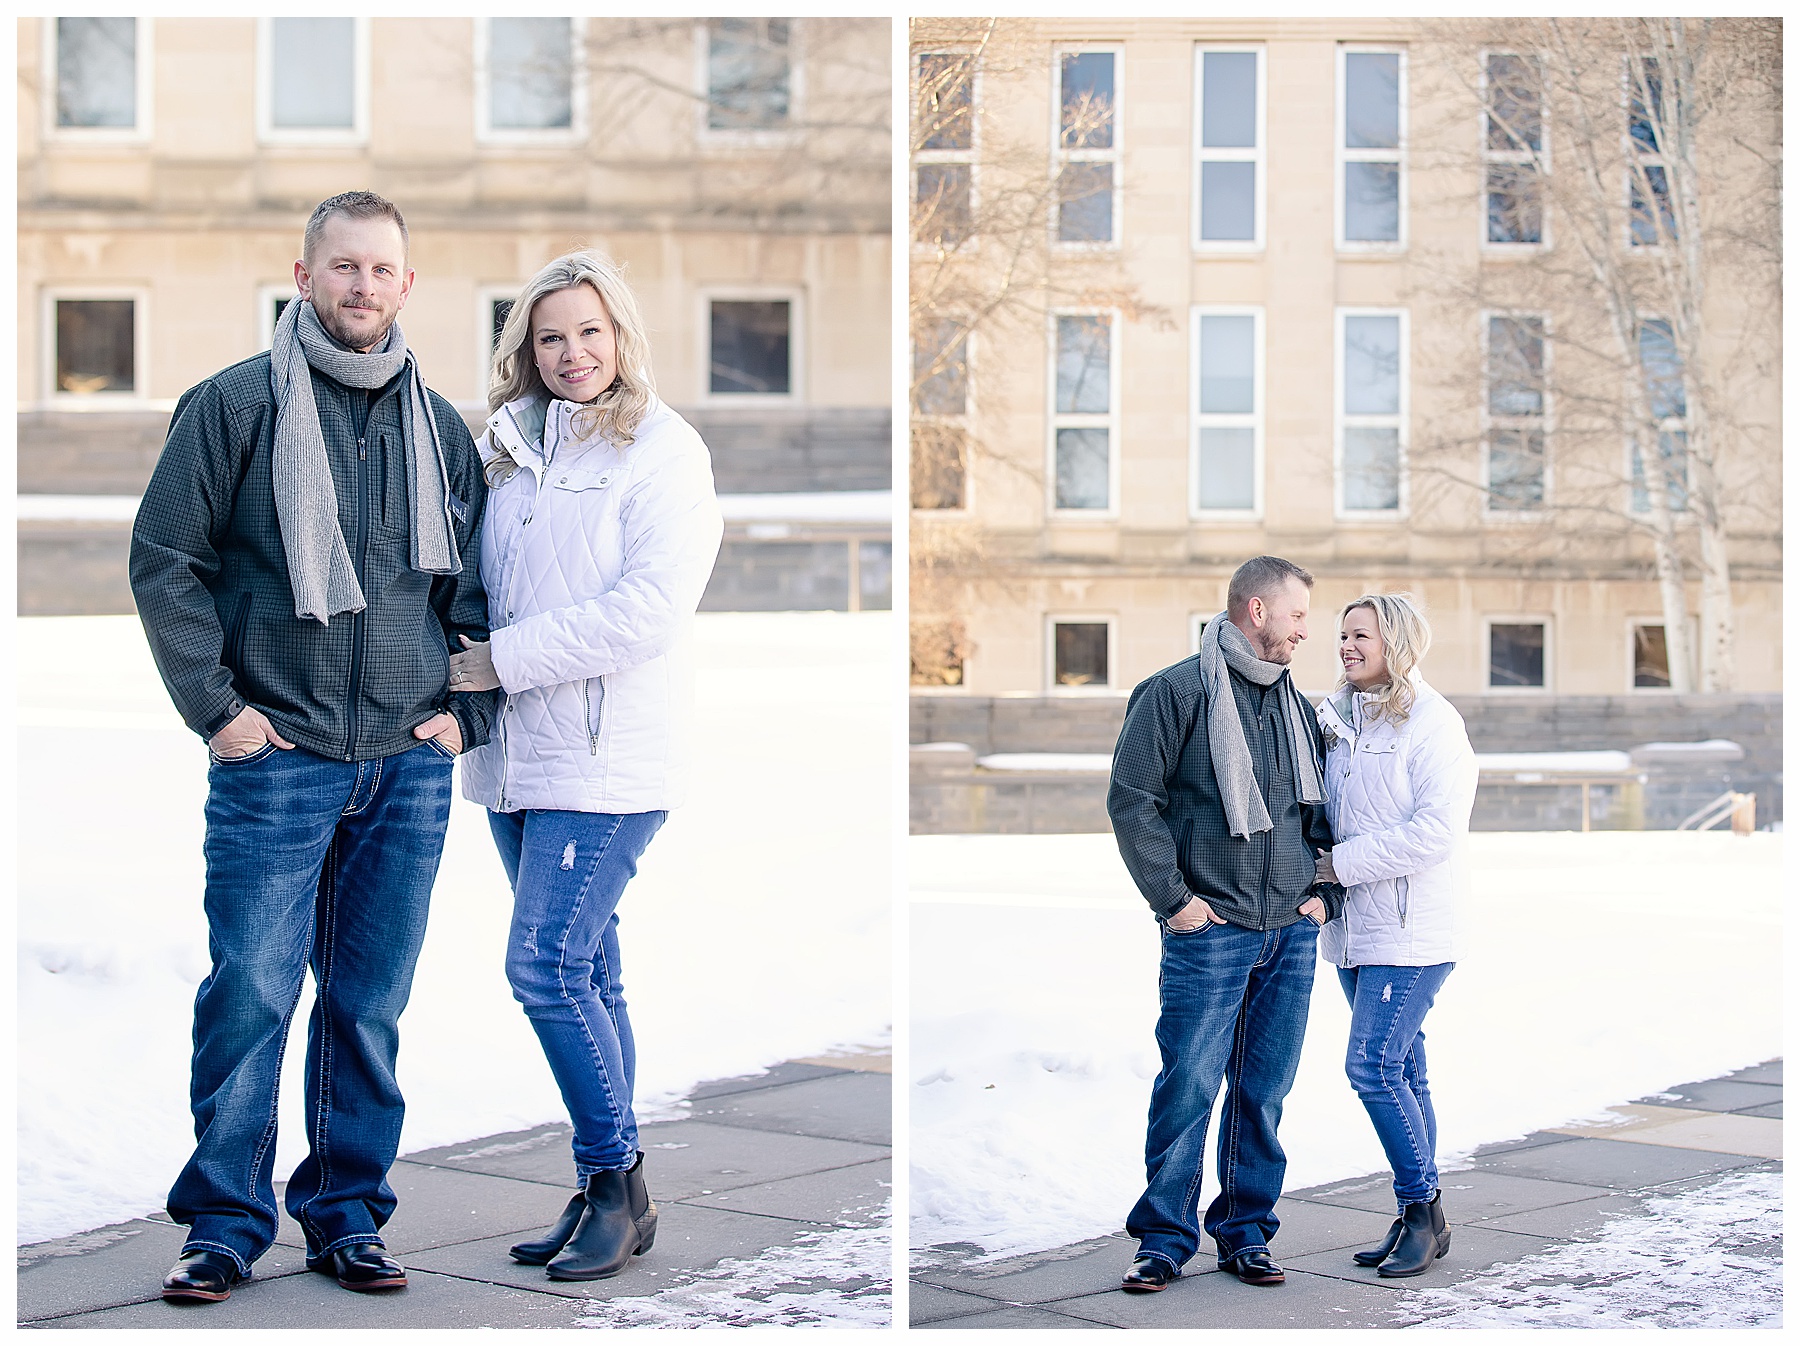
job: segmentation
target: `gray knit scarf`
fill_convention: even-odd
[[[296,617],[328,624],[330,616],[361,611],[367,606],[339,522],[336,496],[308,366],[349,388],[382,388],[404,368],[410,374],[402,401],[402,428],[411,517],[409,563],[413,570],[430,574],[458,574],[462,568],[452,524],[448,479],[440,436],[415,356],[408,350],[399,322],[392,324],[382,342],[365,354],[346,348],[328,336],[310,302],[299,298],[287,304],[275,328],[271,349],[276,418],[271,466],[277,516],[292,584]]]
[[[1273,829],[1265,800],[1257,786],[1245,733],[1229,678],[1233,670],[1249,681],[1265,687],[1275,684],[1289,669],[1287,665],[1259,659],[1245,634],[1221,612],[1207,623],[1202,639],[1198,668],[1207,702],[1207,727],[1211,757],[1230,833],[1239,837]],[[1281,705],[1290,736],[1300,800],[1309,803],[1322,802],[1322,771],[1311,737],[1304,728],[1315,713],[1288,677],[1283,687]]]

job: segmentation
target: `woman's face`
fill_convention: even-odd
[[[617,374],[617,351],[614,325],[598,292],[589,285],[581,284],[546,295],[535,303],[530,316],[529,336],[535,365],[546,388],[557,398],[580,403],[593,401],[612,384]]]
[[[1389,670],[1373,611],[1365,606],[1348,610],[1341,623],[1338,650],[1347,681],[1357,690],[1367,690],[1389,681]]]

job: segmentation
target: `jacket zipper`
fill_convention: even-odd
[[[358,726],[358,706],[362,689],[362,659],[364,643],[364,619],[368,608],[351,615],[351,651],[345,761],[354,761]],[[359,586],[365,582],[367,541],[368,492],[366,438],[359,435],[357,442],[358,458],[357,462],[358,508],[356,536],[357,546],[355,569]]]
[[[243,652],[249,607],[251,602],[251,593],[247,590],[239,596],[226,642],[226,656],[234,673],[242,674],[243,669]]]
[[[589,688],[595,688],[599,693],[599,703],[603,711],[605,691],[603,681],[599,678],[591,678],[583,682],[584,723],[590,744],[590,755],[597,756],[598,744],[600,733],[600,719],[594,713],[594,708],[590,703]]]

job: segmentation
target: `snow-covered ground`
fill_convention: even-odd
[[[1116,1230],[1141,1189],[1144,1118],[1158,1063],[1155,1039],[1158,932],[1107,834],[1060,836],[924,836],[911,838],[911,1238],[916,1247],[968,1241],[996,1256],[1048,1249]],[[1460,915],[1457,965],[1427,1022],[1430,1074],[1440,1122],[1440,1157],[1453,1161],[1483,1144],[1575,1120],[1682,1082],[1716,1076],[1781,1054],[1781,834],[1611,833],[1476,833],[1472,838],[1473,892]],[[1290,1189],[1386,1170],[1383,1152],[1341,1069],[1349,1013],[1332,969],[1320,967],[1299,1075],[1281,1125]],[[1203,1208],[1214,1190],[1210,1154]]]
[[[892,670],[898,657],[891,613],[703,614],[699,617],[698,742],[703,749],[691,798],[652,841],[621,909],[626,982],[639,1044],[639,1117],[669,1115],[693,1084],[840,1047],[885,1043],[890,1022]],[[28,1243],[140,1215],[158,1208],[193,1143],[186,1098],[192,997],[207,968],[200,843],[207,754],[172,712],[134,617],[24,618],[16,624],[19,712],[18,1094],[19,1238]],[[511,899],[480,807],[457,799],[411,1003],[403,1019],[399,1075],[409,1104],[402,1152],[562,1119],[562,1105],[535,1039],[505,983],[502,960]],[[285,1176],[303,1152],[300,1071],[309,993],[297,1015],[282,1096],[277,1176]]]

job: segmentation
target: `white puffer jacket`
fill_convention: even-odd
[[[1341,966],[1427,966],[1453,960],[1454,907],[1467,883],[1467,836],[1479,772],[1462,717],[1452,704],[1414,672],[1415,704],[1399,727],[1383,719],[1367,722],[1368,694],[1340,690],[1320,704],[1317,717],[1326,739],[1325,796],[1334,843],[1333,866],[1348,895],[1342,915],[1321,929],[1320,955]]]
[[[505,696],[492,740],[464,757],[464,795],[498,812],[538,808],[623,814],[673,808],[683,802],[687,783],[693,675],[690,646],[693,618],[719,550],[723,528],[707,449],[691,425],[657,400],[623,450],[597,437],[577,439],[571,421],[579,404],[523,398],[499,409],[478,444],[484,465],[508,455],[519,469],[488,493],[481,534],[481,572],[488,597],[493,659]]]

